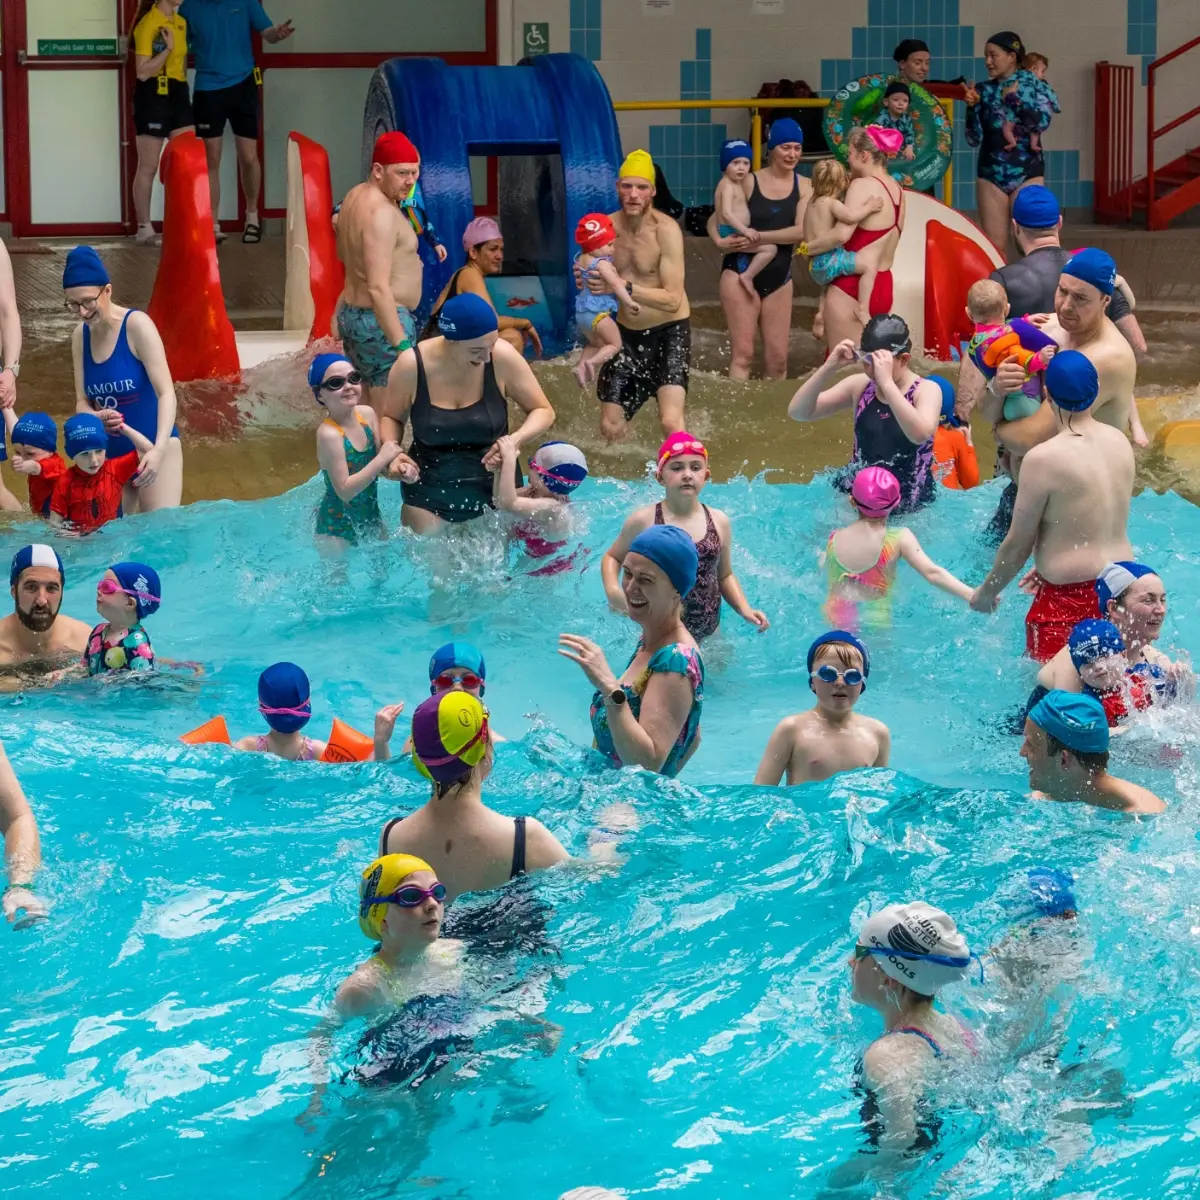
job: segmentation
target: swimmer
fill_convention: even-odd
[[[636,319],[642,309],[623,286],[613,263],[616,231],[611,218],[602,213],[589,213],[581,219],[575,231],[575,241],[581,247],[573,262],[579,274],[580,286],[575,299],[576,323],[578,331],[586,343],[573,373],[580,387],[585,388],[595,379],[598,369],[617,355],[622,349],[622,334],[616,319],[619,313]],[[588,286],[592,280],[600,281],[610,290],[594,294]]]
[[[777,247],[773,244],[760,247],[761,234],[750,225],[751,217],[744,182],[751,169],[751,146],[743,139],[734,139],[724,143],[720,155],[722,175],[714,193],[714,210],[718,223],[718,233],[721,238],[740,236],[747,240],[753,252],[736,256],[745,263],[739,273],[739,282],[753,300],[756,296],[754,280],[776,257]]]
[[[65,583],[63,563],[56,550],[43,543],[22,547],[13,557],[10,572],[10,589],[14,602],[14,612],[0,620],[0,692],[18,691],[33,683],[57,682],[58,672],[78,661],[89,640],[89,626],[84,622],[60,614]]]
[[[484,656],[472,643],[456,641],[444,644],[435,651],[429,660],[428,673],[431,697],[450,691],[464,691],[482,700],[486,687],[486,666]],[[504,743],[507,739],[490,727],[490,736],[493,744]],[[402,754],[410,756],[414,748],[411,734],[402,748]]]
[[[890,905],[870,915],[861,927],[850,963],[853,1002],[875,1009],[883,1019],[886,1031],[865,1050],[856,1082],[864,1097],[860,1112],[869,1142],[875,1152],[903,1153],[930,1149],[936,1143],[940,1122],[930,1105],[929,1092],[939,1072],[949,1072],[978,1053],[972,1032],[958,1020],[934,1007],[939,990],[966,977],[973,957],[950,915],[924,902]]]
[[[1041,375],[1057,348],[1057,343],[1029,321],[1022,319],[1008,320],[1010,306],[1003,285],[990,278],[975,282],[968,291],[967,311],[974,325],[974,333],[968,345],[968,352],[983,377],[991,381],[1002,363],[1012,361],[1018,363],[1026,373],[1026,379],[1020,390],[1005,393],[1003,407],[1003,421],[1018,420],[1035,414],[1041,406]]]
[[[30,507],[35,516],[49,517],[51,497],[59,479],[68,471],[68,465],[57,452],[58,428],[54,420],[45,413],[29,412],[8,426],[8,434],[12,447],[12,464],[14,471],[27,477]],[[4,412],[7,425],[12,410],[7,408]]]
[[[871,664],[865,645],[852,634],[841,630],[823,634],[811,644],[807,657],[809,685],[816,697],[814,709],[782,719],[771,735],[754,781],[757,786],[778,786],[786,771],[787,786],[824,779],[842,771],[888,766],[890,750],[890,731],[881,721],[854,713],[854,707],[865,690]]]
[[[545,532],[560,534],[569,532],[569,508],[572,495],[588,476],[587,460],[579,449],[565,442],[555,441],[544,443],[529,459],[529,483],[521,488],[516,485],[518,449],[511,435],[503,435],[497,442],[501,456],[500,468],[495,472],[495,508],[529,519],[525,524]]]
[[[941,484],[949,489],[958,490],[974,488],[979,484],[979,468],[969,420],[959,419],[956,410],[956,393],[954,385],[942,375],[930,375],[928,380],[937,384],[942,392],[942,411],[933,441],[934,472]]]
[[[311,687],[308,677],[300,667],[288,662],[279,662],[261,672],[258,683],[259,709],[270,728],[269,734],[247,736],[234,743],[236,749],[250,752],[269,753],[289,761],[318,761],[326,751],[328,743],[307,737],[300,732],[311,718]],[[390,742],[396,720],[405,706],[400,703],[383,707],[376,713],[373,749],[365,761],[387,761],[390,757]]]
[[[52,526],[80,535],[93,533],[111,521],[123,516],[123,495],[125,486],[138,475],[141,460],[153,449],[151,442],[138,431],[122,423],[106,425],[97,414],[77,412],[64,423],[64,448],[74,464],[58,479],[51,497],[49,520]],[[107,452],[110,436],[127,438],[135,447],[135,451],[109,460]]]
[[[412,814],[388,821],[382,830],[379,851],[382,856],[403,848],[435,862],[451,903],[463,893],[495,889],[524,874],[549,868],[569,858],[566,851],[545,825],[531,817],[508,818],[486,806],[482,798],[482,788],[492,769],[494,740],[490,732],[487,710],[476,696],[455,688],[435,693],[415,710],[412,727],[413,764],[432,784],[432,794],[425,805]]]
[[[89,676],[126,672],[146,672],[154,669],[155,657],[150,640],[142,626],[143,619],[158,611],[161,604],[161,586],[158,574],[151,567],[135,562],[121,562],[111,565],[97,586],[97,612],[105,619],[92,629],[82,660]]]
[[[903,139],[902,147],[898,152],[903,159],[910,161],[915,158],[915,127],[909,111],[911,103],[911,91],[907,83],[897,79],[888,83],[885,90],[882,110],[875,116],[875,124],[882,128],[898,131]]]
[[[4,844],[4,860],[7,877],[1,900],[5,920],[15,929],[24,929],[47,916],[47,904],[32,891],[32,885],[41,866],[40,839],[36,820],[1,742],[0,745],[0,836]]]
[[[750,606],[732,566],[732,528],[730,518],[723,511],[703,505],[699,496],[711,478],[707,449],[692,435],[685,431],[670,435],[659,448],[657,477],[665,490],[664,500],[638,509],[627,518],[618,536],[601,562],[601,574],[606,596],[613,611],[629,613],[620,576],[623,564],[635,537],[654,526],[680,527],[695,543],[699,566],[694,583],[683,603],[683,625],[696,640],[711,636],[719,627],[722,598],[745,620],[764,633],[770,626],[766,615]]]
[[[851,490],[851,503],[858,516],[854,523],[831,533],[823,558],[828,578],[828,595],[824,611],[831,624],[855,630],[860,623],[877,628],[890,625],[891,595],[899,562],[903,559],[930,584],[969,603],[973,590],[927,556],[910,529],[888,529],[888,518],[901,500],[899,481],[884,467],[868,467],[856,472]]]
[[[835,158],[819,161],[814,167],[812,198],[805,211],[803,223],[804,240],[799,249],[800,254],[809,254],[809,243],[828,242],[834,247],[809,257],[809,273],[822,290],[817,314],[812,331],[815,338],[822,339],[825,333],[824,318],[825,292],[834,279],[844,275],[862,276],[858,296],[869,298],[873,293],[885,243],[881,240],[859,250],[846,250],[845,245],[855,233],[859,224],[869,216],[883,210],[883,198],[879,195],[870,195],[860,200],[859,207],[849,208],[844,202],[850,179],[849,173],[843,164]],[[868,301],[864,301],[857,311],[857,317],[864,326],[870,318]]]
[[[315,530],[320,545],[335,548],[357,543],[360,536],[384,539],[387,533],[377,501],[378,479],[398,458],[407,460],[397,468],[402,477],[413,483],[418,476],[417,468],[394,441],[381,441],[378,416],[372,407],[358,403],[362,396],[362,377],[345,356],[331,353],[317,355],[309,366],[308,383],[318,404],[324,408],[326,414],[316,432],[317,454],[326,488],[316,513]]]
[[[1167,805],[1148,789],[1108,774],[1110,731],[1104,707],[1094,696],[1078,695],[1055,689],[1046,694],[1030,711],[1024,724],[1024,740],[1019,754],[1027,761],[1032,799],[1086,803],[1098,807],[1134,814],[1151,814],[1165,811]]]

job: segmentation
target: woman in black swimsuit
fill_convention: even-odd
[[[441,533],[448,523],[460,523],[478,517],[492,507],[493,472],[501,463],[497,440],[508,432],[508,400],[517,404],[527,415],[522,425],[511,435],[519,447],[533,441],[553,424],[555,413],[522,354],[498,337],[496,313],[483,298],[467,292],[446,302],[438,319],[442,333],[401,354],[391,373],[382,416],[384,438],[401,439],[406,420],[412,420],[413,438],[409,453],[421,473],[417,483],[403,483],[402,523],[419,534]]]
[[[751,227],[763,234],[760,243],[777,245],[776,259],[754,279],[756,296],[751,297],[737,280],[750,244],[742,236],[719,237],[714,216],[707,229],[713,242],[726,252],[722,265],[720,296],[730,334],[731,348],[730,379],[748,379],[754,351],[756,329],[761,328],[764,353],[764,376],[770,378],[786,378],[793,291],[791,263],[795,246],[802,238],[803,215],[812,191],[810,182],[795,172],[803,152],[801,128],[790,118],[779,118],[772,124],[768,140],[768,165],[745,179]]]

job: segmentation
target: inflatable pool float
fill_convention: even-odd
[[[919,191],[928,191],[942,179],[950,163],[952,140],[950,121],[938,100],[922,87],[909,83],[911,98],[909,110],[916,134],[915,156],[911,161],[898,157],[889,162],[889,171],[902,186]],[[894,76],[886,74],[874,74],[850,83],[836,93],[825,110],[824,130],[830,150],[844,163],[848,160],[848,137],[853,127],[871,124],[882,109],[885,89]]]

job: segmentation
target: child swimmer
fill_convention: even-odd
[[[580,387],[585,388],[594,380],[600,367],[619,353],[624,343],[615,317],[622,311],[636,317],[641,307],[631,299],[621,282],[612,261],[616,232],[610,217],[603,213],[589,213],[581,219],[575,231],[575,241],[581,247],[573,262],[579,273],[579,289],[575,300],[577,329],[586,343],[573,373]],[[587,283],[596,277],[602,280],[613,290],[603,293],[591,293]]]
[[[129,671],[138,673],[152,670],[156,662],[150,640],[141,623],[144,618],[157,612],[161,604],[161,582],[153,568],[137,562],[121,562],[112,565],[105,573],[97,587],[97,611],[105,620],[92,629],[82,660],[89,676]]]
[[[751,217],[748,200],[744,188],[744,181],[751,170],[751,146],[744,139],[734,139],[724,143],[720,153],[722,176],[714,193],[714,208],[718,223],[718,235],[723,238],[741,235],[757,248],[761,239],[761,233],[750,226]],[[756,298],[754,280],[777,256],[778,247],[772,243],[750,252],[737,255],[740,266],[744,261],[738,274],[738,281],[751,297]]]

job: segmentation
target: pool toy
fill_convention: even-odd
[[[325,750],[317,761],[340,764],[364,761],[371,757],[374,747],[373,739],[334,717]],[[219,714],[190,732],[181,735],[179,741],[189,745],[217,744],[232,745],[226,719]]]
[[[218,715],[191,731],[182,735],[179,740],[188,745],[215,744],[233,745],[226,721],[223,716]]]
[[[916,133],[916,153],[912,161],[897,157],[889,161],[888,170],[904,187],[924,191],[939,183],[950,164],[952,137],[951,125],[944,109],[934,96],[917,84],[908,83],[911,98],[909,111]],[[835,93],[825,111],[824,129],[828,146],[841,161],[847,162],[849,153],[847,139],[853,127],[869,125],[882,109],[885,89],[894,76],[886,74],[874,74],[853,81]]]

